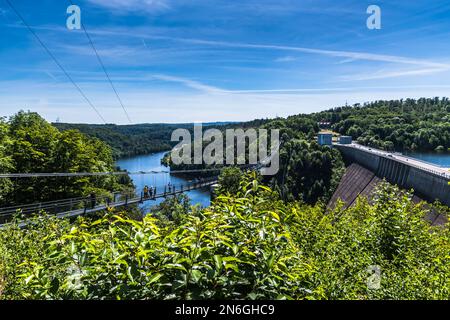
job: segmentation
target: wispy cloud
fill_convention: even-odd
[[[297,59],[297,58],[290,56],[282,56],[284,57],[280,57],[276,59],[275,58],[275,62],[289,62],[296,61]]]
[[[177,77],[165,75],[153,75],[152,78],[165,81],[174,82],[180,83],[188,87],[208,93],[227,93],[227,91],[213,86],[206,85],[202,83],[192,80],[184,78]]]
[[[86,0],[91,4],[102,7],[112,10],[115,14],[126,14],[131,12],[136,13],[143,12],[141,13],[157,12],[170,9],[169,0]]]
[[[183,38],[161,35],[149,34],[141,31],[143,29],[117,28],[91,28],[90,33],[94,35],[103,36],[118,36],[140,38],[140,41],[151,40],[163,40],[190,44],[195,45],[241,49],[256,49],[263,50],[286,51],[303,53],[319,55],[331,57],[342,58],[338,63],[348,63],[356,61],[368,61],[394,63],[440,69],[445,69],[450,68],[450,64],[423,59],[396,55],[378,54],[367,52],[351,51],[329,50],[308,47],[280,45],[276,44],[265,44],[209,40],[194,38]],[[60,27],[48,26],[35,26],[32,28],[53,31],[60,31],[65,29]],[[290,56],[285,56],[277,59],[277,62],[290,61],[297,58]],[[124,6],[138,0],[124,0]],[[17,25],[10,25],[8,26],[22,28],[25,26]],[[111,3],[123,3],[119,0],[116,0]],[[87,0],[91,1],[108,2],[101,0]]]
[[[117,45],[106,48],[96,48],[96,49],[100,56],[104,57],[113,58],[118,58],[126,56],[131,56],[137,52],[142,48],[134,46]],[[62,44],[58,46],[66,52],[69,52],[73,54],[90,56],[94,54],[92,48],[88,45],[72,45]]]
[[[399,86],[370,86],[348,87],[333,87],[311,88],[298,88],[276,89],[261,89],[239,90],[230,90],[209,85],[200,82],[185,78],[166,75],[148,75],[145,77],[139,76],[140,81],[155,80],[159,80],[179,83],[193,89],[195,89],[208,94],[231,94],[235,95],[256,94],[308,94],[321,93],[344,92],[376,91],[383,90],[402,90],[429,89],[437,89],[450,88],[450,85],[421,85]],[[419,75],[421,70],[417,70]],[[425,73],[425,69],[421,71]]]
[[[298,47],[293,46],[273,45],[242,43],[215,41],[192,39],[175,39],[178,41],[183,41],[193,43],[208,45],[212,45],[242,48],[267,49],[286,51],[291,51],[314,54],[357,60],[385,62],[397,63],[433,67],[449,67],[450,65],[431,61],[400,56],[377,54],[362,52],[348,51],[326,50],[314,48]]]
[[[433,74],[443,72],[450,70],[450,66],[443,66],[439,68],[426,68],[410,70],[401,70],[397,71],[383,70],[371,73],[372,72],[367,72],[363,74],[349,75],[342,76],[341,79],[345,81],[359,81],[372,80],[392,78],[413,76],[422,75]]]
[[[153,35],[137,32],[133,32],[129,30],[105,29],[97,29],[90,32],[100,35],[116,35],[136,37],[145,39],[166,40],[192,44],[219,47],[237,48],[246,49],[262,49],[280,51],[286,51],[320,55],[329,57],[344,58],[344,62],[356,61],[358,60],[382,62],[395,63],[435,68],[449,68],[450,64],[432,61],[426,59],[414,58],[403,56],[370,53],[368,52],[329,50],[315,48],[296,46],[291,46],[271,44],[263,44],[208,40],[192,38],[183,38],[160,35]]]
[[[347,58],[349,59],[344,59],[337,62],[337,64],[344,64],[351,63],[355,61],[356,61],[356,60],[352,58]]]
[[[58,79],[50,72],[46,70],[45,72],[44,70],[45,74],[46,74],[52,79],[55,81],[58,81]]]
[[[336,87],[329,86],[325,87],[309,88],[283,88],[261,89],[232,90],[207,84],[197,80],[193,80],[189,78],[163,74],[153,74],[138,72],[127,76],[111,74],[114,81],[119,82],[124,86],[133,88],[137,82],[143,84],[147,82],[160,81],[179,84],[184,86],[209,95],[235,95],[262,94],[266,96],[273,94],[281,95],[302,94],[330,93],[337,92],[349,92],[403,90],[444,89],[450,88],[450,85],[412,85],[368,86],[358,86]],[[69,69],[69,73],[76,74],[80,83],[88,87],[96,85],[105,80],[103,72],[80,72]],[[26,70],[29,72],[43,72],[61,85],[65,82],[60,80],[65,76],[58,70],[51,71],[38,69],[36,70]],[[1,86],[7,86],[15,82],[7,82],[3,81]],[[22,86],[27,86],[40,85],[26,82],[27,83]],[[387,75],[378,74],[380,78]],[[348,80],[359,80],[356,77]],[[369,79],[377,79],[376,75]],[[62,77],[57,78],[55,74]],[[417,70],[418,75],[421,70]]]
[[[417,98],[425,96],[445,96],[450,86],[431,86],[397,87],[375,90],[371,90],[363,88],[348,88],[352,95],[342,89],[338,92],[311,92],[284,94],[273,93],[269,94],[255,94],[223,95],[219,100],[216,95],[204,94],[179,94],[172,92],[139,90],[132,86],[122,88],[121,94],[133,119],[137,119],[141,122],[186,122],[195,119],[202,121],[239,121],[260,118],[290,115],[296,113],[308,113],[342,105],[347,101],[351,104],[382,99]],[[46,83],[42,82],[38,83],[29,80],[24,82],[10,82],[0,81],[0,91],[2,98],[0,102],[0,115],[10,115],[16,113],[19,107],[38,112],[51,121],[56,120],[56,115],[60,116],[62,121],[75,122],[96,122],[93,112],[73,88],[67,83],[54,83],[50,80]],[[87,87],[89,96],[101,112],[107,117],[107,121],[122,124],[126,123],[122,110],[115,105],[113,96],[102,94],[101,85],[94,83]],[[25,88],[29,94],[23,95]]]

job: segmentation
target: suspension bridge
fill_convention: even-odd
[[[151,194],[142,192],[138,194],[134,192],[125,193],[119,192],[115,192],[112,196],[90,197],[83,197],[44,202],[26,205],[6,207],[0,208],[0,228],[6,226],[16,215],[23,221],[19,223],[20,228],[27,225],[27,219],[36,214],[44,212],[49,215],[53,215],[59,218],[71,218],[83,215],[91,214],[115,208],[133,206],[131,205],[141,204],[148,201],[155,201],[160,198],[164,198],[191,191],[212,186],[218,182],[218,176],[201,179],[197,179],[186,184],[174,185],[167,185],[163,187],[155,188]]]
[[[20,220],[19,226],[24,227],[28,224],[27,219],[33,215],[45,212],[46,214],[53,215],[59,218],[71,218],[103,211],[114,208],[125,207],[175,195],[194,190],[203,188],[210,187],[218,182],[218,174],[213,175],[214,172],[218,173],[226,167],[221,167],[217,168],[213,168],[186,170],[174,170],[127,172],[129,171],[109,172],[53,173],[14,173],[0,174],[0,178],[31,178],[66,177],[100,176],[117,175],[133,175],[178,174],[209,173],[210,177],[199,179],[198,178],[186,184],[174,185],[165,185],[162,187],[155,187],[150,194],[143,191],[138,194],[135,192],[130,193],[116,192],[112,196],[96,196],[67,199],[0,208],[0,230],[9,224],[14,217],[19,216]],[[254,164],[246,164],[238,166],[242,170],[261,170],[272,162],[273,157],[278,154],[280,146],[279,142],[276,146],[272,146],[270,155]]]
[[[42,213],[55,216],[59,218],[73,218],[78,216],[91,214],[111,209],[122,207],[126,207],[175,195],[199,189],[210,187],[218,182],[218,174],[202,179],[197,178],[185,184],[173,185],[169,184],[162,186],[158,186],[154,187],[151,193],[121,192],[116,192],[109,196],[96,196],[73,198],[22,205],[5,207],[0,208],[0,229],[5,227],[17,216],[20,220],[19,227],[24,227],[28,224],[27,220],[34,215]],[[138,174],[142,175],[183,173],[186,174],[211,172],[220,172],[222,168],[215,168],[213,169],[158,171],[122,172],[80,173],[35,173],[13,174],[1,174],[0,178],[21,178],[66,177],[120,175],[133,175]],[[241,169],[252,170],[258,170],[265,166],[272,157],[268,157],[257,164],[240,166]]]

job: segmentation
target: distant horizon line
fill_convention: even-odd
[[[374,103],[379,102],[383,102],[402,101],[411,100],[418,101],[423,99],[427,100],[434,99],[438,98],[440,100],[449,99],[450,101],[450,96],[435,96],[433,97],[410,98],[390,99],[381,99],[369,101],[360,102],[333,107],[327,107],[322,110],[306,113],[296,113],[283,116],[279,116],[262,118],[254,118],[250,120],[234,120],[226,121],[228,120],[218,121],[208,121],[204,122],[200,121],[178,122],[148,122],[124,124],[110,123],[88,123],[76,122],[52,121],[45,119],[51,124],[84,125],[107,126],[125,126],[148,125],[192,125],[198,123],[200,123],[207,126],[212,125],[219,125],[236,124],[255,121],[262,120],[272,120],[282,118],[286,118],[292,116],[307,115],[311,115],[322,112],[327,111],[333,110],[337,108],[348,107],[365,106]],[[32,112],[36,113],[40,115],[39,112],[28,109],[27,112]],[[11,117],[3,114],[0,118],[6,118]],[[26,110],[20,109],[16,113]]]

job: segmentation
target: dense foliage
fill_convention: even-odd
[[[170,150],[176,143],[171,142],[171,136],[173,131],[180,128],[192,131],[194,125],[190,124],[147,124],[125,125],[105,124],[107,125],[75,124],[55,123],[54,125],[62,131],[75,129],[91,137],[97,138],[108,144],[113,150],[113,154],[114,158],[126,157]],[[217,123],[218,126],[224,123]],[[212,123],[204,125],[214,125]]]
[[[90,138],[76,130],[59,131],[36,113],[25,112],[21,111],[6,121],[0,121],[0,173],[24,173],[87,172],[107,172],[114,171],[114,163],[111,150],[104,142],[94,138]],[[126,178],[121,181],[116,177],[112,176],[102,177],[31,178],[16,179],[12,181],[7,179],[0,179],[0,204],[4,205],[23,204],[38,201],[55,200],[88,195],[92,192],[103,194],[109,191],[118,191],[131,183]]]
[[[8,135],[8,127],[4,119],[0,118],[0,172],[6,173],[10,172],[13,168],[12,159],[8,154],[8,148],[10,144],[10,139]],[[0,179],[0,203],[5,203],[7,195],[11,192],[12,188],[12,181],[9,179]]]
[[[319,146],[316,142],[309,142],[303,139],[289,139],[283,146],[280,152],[280,170],[276,176],[266,178],[266,180],[271,187],[279,192],[285,201],[301,200],[312,204],[321,201],[325,203],[329,200],[338,186],[345,169],[340,153],[334,149]]]
[[[344,164],[341,155],[337,150],[325,146],[321,146],[315,141],[315,136],[319,130],[318,123],[308,118],[293,116],[286,119],[275,119],[262,127],[269,129],[279,129],[281,136],[280,159],[280,169],[276,175],[272,177],[266,177],[265,182],[269,184],[275,191],[276,189],[285,201],[300,200],[311,204],[320,201],[327,203],[336,189],[345,170]]]
[[[412,150],[428,151],[439,150],[444,151],[450,149],[450,100],[446,98],[440,98],[427,99],[423,98],[417,100],[411,99],[387,101],[381,101],[348,107],[337,108],[312,115],[317,121],[327,121],[331,122],[333,130],[344,135],[349,135],[362,144],[382,149],[403,151]]]
[[[253,129],[276,129],[280,131],[280,167],[277,175],[264,178],[265,183],[280,193],[285,201],[296,200],[302,200],[308,203],[314,203],[318,201],[327,202],[337,187],[344,171],[344,164],[338,151],[317,144],[315,137],[319,130],[317,122],[305,116],[293,116],[285,119],[281,118],[270,120],[259,120],[251,123],[260,126]],[[175,165],[170,160],[169,152],[163,162],[175,170],[204,169],[218,168],[222,165],[188,164]],[[232,193],[236,188],[236,177],[240,177],[234,168],[230,171],[226,171],[221,184]],[[234,124],[233,129],[240,128],[245,130],[251,128],[246,124]],[[247,140],[245,155],[248,164],[248,156],[249,144]],[[222,131],[231,127],[225,126]],[[203,141],[204,147],[209,144]],[[227,146],[224,140],[224,151]],[[223,154],[225,163],[226,152]]]
[[[246,177],[235,195],[219,195],[210,208],[200,210],[195,208],[173,220],[148,215],[141,221],[132,220],[121,214],[110,213],[100,220],[81,218],[74,223],[49,217],[39,218],[26,231],[12,226],[0,232],[0,298],[8,299],[288,299],[450,299],[449,229],[431,227],[423,218],[426,212],[425,207],[412,203],[410,194],[402,194],[395,188],[385,184],[379,191],[372,205],[361,199],[350,209],[343,211],[339,208],[327,214],[321,205],[312,206],[295,202],[286,203],[280,200],[278,194],[261,185],[255,177]],[[370,266],[379,266],[381,273],[380,289],[368,287]]]
[[[224,168],[221,173],[218,180],[219,189],[217,192],[221,193],[225,193],[236,194],[238,191],[240,187],[240,183],[242,179],[243,175],[243,172],[237,167],[227,167],[229,168]]]

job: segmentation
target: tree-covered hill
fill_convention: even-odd
[[[125,125],[105,124],[107,125],[79,124],[53,123],[53,125],[62,131],[69,130],[77,130],[89,136],[100,139],[109,145],[113,151],[113,155],[115,159],[119,158],[170,150],[177,142],[171,142],[171,135],[174,130],[179,129],[188,129],[191,133],[193,129],[193,123],[175,124],[147,124]],[[207,127],[215,126],[213,127],[234,126],[234,123],[226,122],[214,122],[202,124]]]
[[[341,134],[349,135],[362,144],[382,149],[402,151],[406,150],[435,151],[445,151],[450,149],[450,100],[446,98],[423,98],[416,100],[412,99],[385,101],[378,101],[366,104],[336,108],[311,115],[316,121],[327,121],[331,122],[333,130]]]
[[[316,203],[317,201],[328,202],[337,186],[344,171],[344,165],[340,153],[336,150],[320,145],[316,142],[315,137],[319,131],[319,125],[309,116],[293,116],[286,118],[281,118],[260,120],[221,127],[224,137],[226,129],[265,129],[269,130],[276,129],[280,131],[280,168],[276,175],[264,178],[264,182],[279,193],[285,201],[301,200],[307,203]],[[163,161],[175,170],[202,169],[209,169],[223,166],[219,165],[203,165],[179,164],[172,164],[169,153]],[[247,159],[249,146],[247,141],[246,146],[246,157]],[[224,140],[224,148],[228,147]],[[225,163],[226,152],[223,154]]]
[[[144,154],[169,150],[175,145],[170,142],[172,132],[178,128],[191,128],[192,125],[183,124],[179,125],[171,124],[159,124],[117,125],[112,124],[102,125],[53,123],[53,125],[62,131],[75,129],[91,137],[97,138],[108,144],[112,148],[114,158],[118,158]]]
[[[417,100],[413,99],[381,101],[334,108],[326,111],[310,114],[304,114],[294,115],[286,118],[262,119],[239,123],[228,123],[220,122],[204,124],[204,126],[213,126],[223,130],[227,128],[256,128],[279,125],[279,129],[288,128],[293,132],[317,133],[319,129],[317,122],[330,122],[333,130],[341,134],[353,136],[359,143],[388,150],[419,150],[423,151],[446,150],[450,149],[450,100],[446,98],[422,98]],[[57,123],[53,124],[61,130],[76,129],[92,137],[98,138],[111,146],[115,158],[169,150],[176,144],[170,140],[172,131],[178,128],[184,128],[192,130],[192,124],[145,124],[120,126],[111,124],[102,125],[72,124]]]

